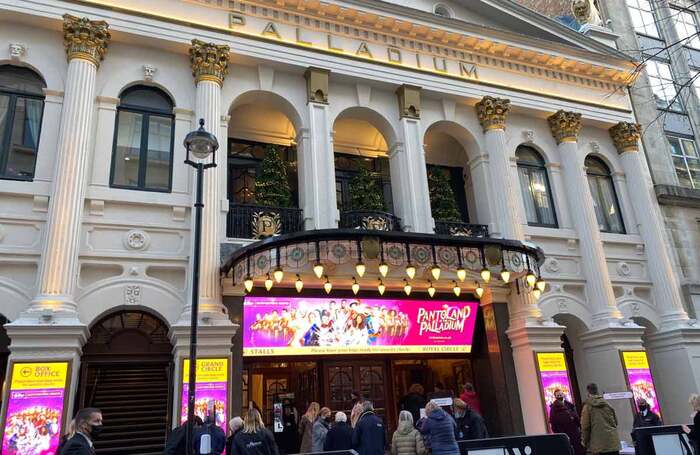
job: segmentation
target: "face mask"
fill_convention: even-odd
[[[99,424],[101,425],[91,425],[90,435],[92,439],[96,439],[99,436],[103,429],[103,425]]]
[[[647,409],[647,405],[639,405],[640,412],[641,411],[645,411]]]
[[[564,401],[564,397],[562,396],[558,397],[556,397],[556,400],[562,402],[560,401]]]

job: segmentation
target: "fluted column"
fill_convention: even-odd
[[[65,91],[56,155],[57,161],[50,199],[46,226],[47,232],[40,265],[38,293],[31,305],[30,311],[42,311],[51,310],[61,313],[75,313],[77,307],[75,301],[75,286],[77,281],[80,228],[87,169],[95,92],[96,73],[110,39],[107,22],[101,21],[92,21],[86,18],[79,18],[66,14],[63,23],[64,41],[68,62]]]
[[[548,118],[550,129],[558,144],[565,189],[573,223],[579,238],[579,248],[582,260],[582,270],[586,281],[585,288],[587,299],[592,308],[594,325],[603,325],[611,319],[619,319],[621,315],[616,304],[598,224],[583,162],[583,157],[579,152],[577,140],[581,127],[581,114],[561,110]]]
[[[627,181],[631,189],[629,196],[639,224],[640,233],[644,241],[648,260],[647,265],[652,283],[652,294],[656,305],[661,315],[662,325],[662,330],[669,325],[673,326],[680,321],[688,321],[688,316],[683,306],[678,279],[673,267],[664,233],[663,217],[653,195],[653,186],[649,184],[646,170],[639,152],[640,125],[631,123],[621,122],[610,129],[610,133],[620,157]]]

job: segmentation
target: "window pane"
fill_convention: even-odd
[[[40,76],[30,69],[11,65],[0,65],[0,89],[43,96],[43,89],[46,85]]]
[[[623,233],[623,227],[620,212],[616,202],[614,186],[612,180],[609,178],[599,178],[599,182],[601,193],[601,204],[604,210],[604,214],[606,218],[609,232]]]
[[[171,118],[152,116],[149,117],[148,134],[148,150],[145,186],[152,189],[169,189],[170,181],[170,177],[172,121]]]
[[[694,159],[687,159],[687,164],[690,172],[690,176],[692,180],[693,187],[700,190],[700,160]]]
[[[588,175],[588,181],[590,190],[593,201],[596,217],[598,222],[599,230],[603,231],[607,230],[605,215],[602,207],[599,189],[598,188],[597,177]]]
[[[41,100],[27,99],[17,96],[15,106],[10,143],[10,148],[8,152],[7,165],[5,175],[10,177],[21,178],[31,178],[33,177],[37,151],[43,104]]]
[[[113,164],[114,170],[112,183],[116,185],[127,186],[138,186],[141,136],[142,126],[142,114],[124,111],[118,111],[117,141]]]
[[[120,97],[122,105],[136,106],[148,109],[155,109],[163,111],[171,111],[173,106],[171,100],[165,93],[158,89],[152,87],[140,86],[135,86],[126,90]]]
[[[679,180],[679,185],[687,187],[692,188],[692,185],[689,173],[685,163],[685,160],[681,157],[673,156],[673,161],[677,176]]]
[[[681,156],[683,155],[683,151],[680,142],[679,138],[671,136],[667,136],[667,138],[671,147],[671,151],[672,155],[676,155]]]
[[[690,140],[686,139],[681,141],[682,142],[684,155],[689,157],[693,157],[697,158],[698,156],[696,145],[694,140]]]
[[[547,188],[546,171],[543,169],[539,169],[531,171],[531,186],[536,206],[537,205],[541,217],[540,224],[555,225],[553,208],[551,207],[550,200],[549,189]]]
[[[519,177],[527,221],[529,223],[538,224],[539,222],[531,187],[528,169],[526,168],[519,167],[518,170]]]
[[[10,97],[4,95],[0,95],[0,139],[4,136],[5,129],[6,127],[6,123],[8,119],[8,112]]]

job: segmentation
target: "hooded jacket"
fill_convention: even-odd
[[[328,432],[330,428],[330,424],[325,420],[321,417],[318,417],[314,423],[312,429],[312,446],[311,448],[312,452],[323,452],[324,448],[324,443]]]
[[[391,450],[391,455],[424,455],[426,451],[423,441],[423,438],[419,431],[414,428],[408,421],[403,421],[399,424],[399,428],[394,433],[392,437]]]
[[[466,403],[468,407],[475,411],[480,415],[482,414],[479,397],[475,391],[468,391],[464,390],[460,396],[460,399]]]
[[[457,455],[460,453],[457,441],[457,426],[453,418],[440,408],[431,412],[424,421],[420,428],[420,432],[430,440],[431,452],[434,455]]]
[[[384,425],[381,419],[375,415],[374,411],[366,411],[360,415],[358,419],[352,435],[352,445],[354,450],[360,455],[384,455],[385,449],[385,442],[386,438]]]
[[[594,453],[619,451],[621,449],[620,440],[617,430],[618,423],[614,409],[599,395],[592,395],[585,403],[582,411],[581,420],[582,444],[590,451]]]
[[[237,455],[279,455],[279,452],[273,436],[268,429],[262,429],[255,433],[247,433],[239,430],[234,437],[234,452]]]

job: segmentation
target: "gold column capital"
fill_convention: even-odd
[[[195,80],[195,84],[201,81],[212,81],[222,86],[228,70],[230,48],[226,45],[219,45],[212,43],[207,43],[197,39],[193,39],[192,44],[189,50],[190,61],[192,69],[192,73]]]
[[[103,21],[94,21],[84,17],[80,18],[69,14],[63,14],[63,26],[64,44],[66,51],[67,58],[69,61],[75,58],[87,60],[98,66],[103,59],[108,45],[112,35],[108,31],[109,26],[107,22]]]
[[[405,84],[397,89],[396,93],[398,98],[399,108],[399,114],[400,118],[420,119],[421,105],[421,87]]]
[[[489,96],[485,96],[476,105],[477,116],[484,132],[495,129],[505,129],[507,116],[510,110],[510,100],[505,98],[497,98]]]
[[[639,148],[638,142],[641,136],[641,125],[637,123],[623,122],[619,122],[608,130],[615,146],[619,154],[627,152],[637,152]]]
[[[577,142],[580,131],[582,126],[581,121],[581,114],[568,111],[560,110],[547,118],[550,129],[553,136],[556,140],[558,145],[564,142]]]

